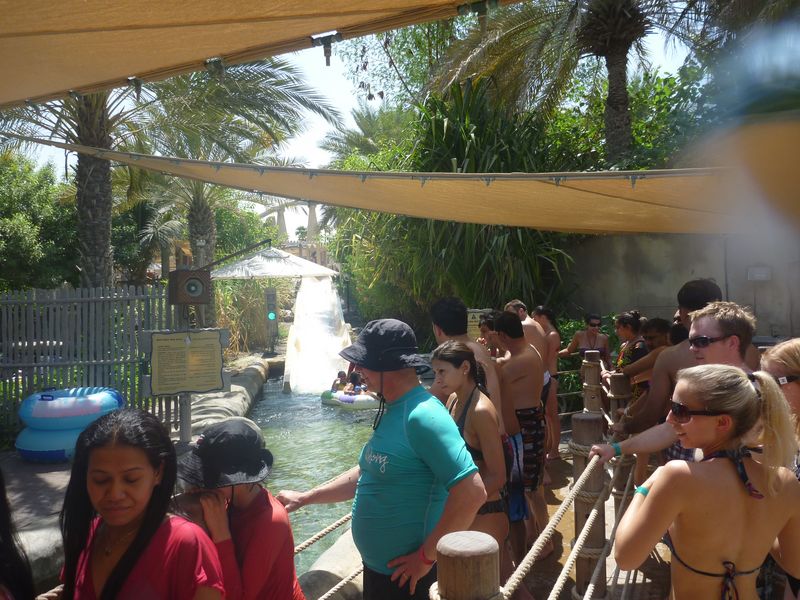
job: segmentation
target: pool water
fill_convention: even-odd
[[[376,409],[348,411],[335,407],[322,405],[318,394],[283,394],[283,380],[270,380],[264,386],[262,399],[254,405],[248,416],[261,427],[267,446],[274,456],[273,469],[265,485],[275,496],[282,489],[305,491],[324,482],[356,465],[361,449],[371,435]],[[290,514],[295,546],[350,512],[350,501],[329,505],[310,505]],[[296,562],[298,574],[306,572],[319,555],[339,538],[339,532],[349,528],[349,523],[297,555]]]

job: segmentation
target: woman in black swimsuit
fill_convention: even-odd
[[[636,492],[617,531],[615,557],[620,568],[628,570],[638,567],[665,533],[673,552],[671,573],[674,598],[714,598],[756,600],[756,573],[769,552],[791,575],[800,576],[800,484],[790,469],[797,447],[793,424],[786,401],[772,376],[761,371],[749,375],[739,368],[723,365],[703,365],[680,371],[667,421],[674,427],[683,448],[701,448],[705,459],[699,463],[672,461],[657,470]],[[742,441],[758,434],[764,450],[756,462]]]
[[[479,383],[481,379],[473,352],[466,344],[451,340],[443,343],[433,351],[431,358],[435,381],[442,391],[449,395],[447,406],[456,423],[470,453],[478,468],[486,490],[487,501],[479,510],[469,529],[484,532],[495,538],[501,550],[501,575],[510,576],[512,569],[511,561],[505,546],[509,528],[504,491],[507,478],[506,456],[499,430],[499,417],[483,386]],[[514,597],[525,598],[531,596],[523,595]]]

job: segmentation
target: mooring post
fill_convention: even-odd
[[[600,411],[602,407],[602,395],[601,376],[600,353],[598,350],[586,350],[582,364],[582,372],[584,381],[583,386],[584,408],[589,411]]]
[[[604,441],[605,422],[601,411],[602,399],[600,380],[600,351],[586,351],[582,367],[584,382],[583,390],[585,412],[572,415],[573,459],[573,476],[575,482],[581,476],[588,462],[588,449],[594,444]],[[605,512],[600,510],[575,564],[576,584],[572,592],[572,598],[583,598],[605,543]],[[605,475],[603,468],[596,468],[586,481],[582,491],[578,493],[575,499],[575,538],[582,531],[598,496],[604,493]],[[606,597],[606,579],[605,566],[601,566],[602,571],[594,590],[593,598],[601,599]]]
[[[632,396],[632,390],[630,380],[627,376],[621,373],[615,373],[611,375],[609,399],[612,420],[619,421],[617,414],[619,409],[626,409]],[[618,509],[623,497],[627,481],[631,470],[636,460],[634,456],[624,455],[613,460],[620,463],[619,467],[615,471],[616,475],[612,483],[612,494],[614,499],[615,513]]]
[[[448,534],[442,537],[437,544],[437,583],[431,587],[430,598],[445,600],[489,600],[498,596],[500,588],[499,565],[499,546],[493,537],[485,533],[473,531],[462,531]]]

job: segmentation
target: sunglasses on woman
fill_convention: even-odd
[[[782,386],[788,385],[790,383],[800,380],[800,376],[794,375],[787,376],[775,376],[774,378],[779,385]]]
[[[671,401],[671,412],[675,421],[681,424],[686,424],[691,420],[693,416],[719,416],[727,413],[719,411],[705,410],[690,410],[688,406],[674,401]]]

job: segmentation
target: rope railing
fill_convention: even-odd
[[[599,457],[594,455],[581,475],[575,482],[565,498],[546,526],[538,536],[532,548],[507,581],[504,587],[500,590],[503,596],[507,600],[515,593],[518,587],[538,557],[545,545],[549,541],[558,525],[576,497],[580,492],[588,479],[599,464]]]
[[[609,538],[601,552],[599,559],[583,597],[583,600],[590,600],[593,595],[595,587],[602,571],[602,565],[609,553],[615,541],[616,531],[622,515],[626,507],[633,481],[634,470],[631,470],[628,476],[622,498],[619,504],[615,517],[615,522],[610,533]]]
[[[602,492],[598,496],[580,534],[576,540],[570,553],[547,600],[557,600],[560,595],[572,569],[577,559],[583,551],[583,547],[594,523],[610,492],[611,482],[609,481],[604,487]]]
[[[347,514],[335,522],[295,547],[294,550],[294,554],[298,554],[312,545],[324,537],[350,520],[352,515],[351,514]]]
[[[363,566],[358,568],[338,583],[327,592],[324,595],[320,596],[318,600],[328,600],[350,582],[363,572]]]

